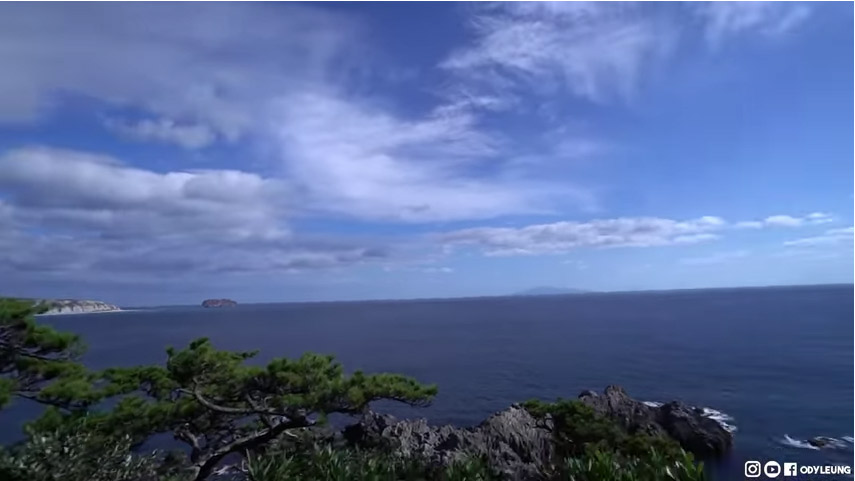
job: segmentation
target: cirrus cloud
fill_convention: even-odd
[[[487,227],[467,229],[447,233],[440,236],[441,241],[450,246],[474,246],[481,249],[488,255],[531,255],[564,253],[579,248],[593,247],[597,248],[614,247],[646,247],[697,243],[716,239],[718,235],[713,232],[723,229],[726,224],[720,217],[705,216],[700,218],[684,221],[652,217],[604,219],[582,222],[569,221],[527,226],[519,228],[505,228]]]

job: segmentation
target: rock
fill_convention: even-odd
[[[824,449],[828,448],[835,449],[851,450],[852,444],[840,439],[824,436],[816,436],[806,440],[808,444],[817,448]]]
[[[232,307],[238,305],[235,301],[228,299],[207,299],[202,302],[201,306],[207,308],[216,307]]]
[[[620,386],[608,386],[601,396],[589,390],[580,394],[579,400],[594,409],[597,413],[615,420],[631,433],[642,432],[653,435],[667,435],[676,441],[685,449],[701,457],[720,456],[728,451],[732,445],[732,434],[714,420],[704,416],[702,409],[692,407],[676,401],[655,407],[633,399]]]
[[[630,398],[623,388],[619,386],[609,385],[601,396],[594,391],[585,391],[579,395],[579,400],[592,408],[599,414],[616,421],[630,433],[641,432],[653,435],[661,435],[666,433],[657,423],[658,413],[656,409],[641,402]]]
[[[552,427],[550,420],[539,421],[520,405],[513,405],[506,410],[493,414],[478,426],[469,428],[459,428],[452,426],[430,426],[425,419],[397,421],[394,417],[369,412],[357,423],[347,427],[343,433],[348,442],[362,446],[381,446],[395,451],[403,457],[418,457],[433,465],[443,466],[470,456],[484,457],[493,469],[508,479],[521,480],[542,480],[541,473],[553,456]]]
[[[362,447],[379,447],[390,450],[400,456],[420,458],[435,466],[446,466],[454,461],[473,456],[485,458],[492,469],[508,480],[545,480],[543,474],[554,461],[554,425],[549,416],[541,419],[536,418],[520,405],[515,404],[503,411],[493,414],[476,427],[430,426],[425,419],[398,420],[392,416],[368,412],[359,421],[344,428],[341,436],[347,444]],[[579,399],[598,413],[617,422],[630,432],[640,432],[671,437],[685,449],[701,457],[717,456],[726,452],[732,445],[732,435],[715,421],[703,416],[703,412],[678,401],[654,407],[633,399],[619,386],[608,386],[602,395],[592,391],[581,392]]]
[[[49,309],[43,315],[75,314],[82,313],[104,312],[121,311],[121,309],[117,306],[100,301],[88,300],[64,299],[42,299],[34,301],[40,305],[46,305]]]
[[[683,448],[701,457],[720,456],[726,453],[732,445],[732,434],[726,430],[716,421],[704,416],[696,410],[680,402],[675,401],[659,407],[659,423],[671,437],[677,441]]]

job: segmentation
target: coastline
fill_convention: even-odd
[[[48,312],[35,315],[38,317],[47,316],[59,316],[72,315],[95,314],[109,313],[124,312],[132,312],[138,309],[112,309],[110,310],[102,310],[82,311],[60,312]]]

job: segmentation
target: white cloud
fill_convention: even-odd
[[[832,222],[834,217],[829,214],[819,212],[815,212],[805,216],[805,220],[809,223],[814,224],[822,224]]]
[[[48,5],[30,4],[5,4],[0,7],[0,44],[9,48],[0,48],[0,122],[23,122],[35,120],[50,110],[58,95],[75,94],[104,101],[115,107],[140,109],[155,118],[165,118],[176,123],[166,128],[161,121],[141,126],[145,136],[157,140],[186,138],[188,125],[208,129],[222,139],[235,141],[253,127],[267,97],[301,86],[320,82],[352,67],[357,60],[364,65],[369,60],[362,50],[358,26],[334,14],[295,4],[92,4],[81,3]],[[198,130],[192,146],[203,143]]]
[[[681,259],[681,263],[689,265],[702,265],[719,264],[729,262],[747,257],[750,252],[743,250],[736,251],[728,251],[715,253],[707,256],[686,258]]]
[[[285,208],[283,196],[285,188],[281,183],[249,173],[230,170],[158,173],[125,165],[110,157],[74,151],[44,148],[26,148],[7,152],[0,156],[0,184],[11,196],[16,208],[30,213],[30,221],[37,219],[45,224],[68,222],[82,225],[108,236],[134,236],[139,234],[176,236],[184,233],[204,231],[220,236],[249,237],[281,237],[288,231],[279,226],[279,217]]]
[[[810,8],[804,4],[792,2],[776,2],[754,1],[736,2],[725,1],[721,2],[700,2],[692,4],[692,8],[706,23],[706,39],[715,47],[730,38],[745,34],[758,34],[770,37],[775,37],[788,33],[805,21],[810,16]]]
[[[560,222],[515,228],[504,228],[486,227],[467,229],[447,233],[440,236],[441,241],[449,245],[476,246],[489,255],[529,255],[563,253],[579,248],[592,247],[644,247],[694,243],[712,240],[718,237],[712,232],[724,228],[726,223],[718,217],[706,216],[696,219],[685,221],[649,217],[606,219],[584,222]]]
[[[775,227],[798,227],[807,224],[812,224],[812,225],[828,223],[833,221],[833,217],[829,214],[816,212],[802,217],[795,217],[788,215],[775,215],[767,217],[763,221],[763,225]]]
[[[770,226],[793,227],[797,227],[803,224],[803,219],[794,217],[787,215],[773,215],[775,216],[770,216],[764,219],[764,224]]]
[[[483,218],[522,213],[545,212],[555,198],[574,199],[578,205],[589,201],[589,193],[565,183],[560,186],[507,174],[496,151],[495,140],[480,129],[474,116],[466,111],[440,112],[418,119],[405,119],[376,106],[327,93],[316,93],[283,98],[272,126],[278,139],[287,175],[307,194],[309,205],[315,209],[369,219],[392,220],[412,222]],[[494,174],[484,174],[487,166]]]
[[[156,141],[176,144],[188,149],[199,149],[211,145],[216,139],[216,133],[206,125],[178,124],[170,119],[162,118],[157,120],[145,119],[132,123],[115,119],[109,119],[105,120],[105,126],[128,138],[140,141]]]
[[[852,242],[855,235],[855,228],[850,227],[846,228],[831,229],[826,231],[823,235],[803,238],[784,242],[784,245],[789,247],[796,246],[806,247],[825,246]]]
[[[507,95],[516,88],[552,93],[557,89],[565,89],[578,96],[597,101],[607,100],[615,95],[625,97],[632,95],[644,70],[667,53],[673,42],[673,27],[649,15],[643,15],[636,4],[604,4],[584,2],[532,3],[513,2],[479,7],[472,23],[475,38],[473,45],[456,51],[442,63],[443,67],[457,73],[464,79],[476,85],[481,84]]]
[[[734,227],[738,229],[760,229],[764,227],[799,227],[807,225],[815,225],[833,222],[834,219],[832,215],[825,213],[815,212],[805,216],[779,215],[775,215],[767,217],[761,221],[744,221],[735,223]]]
[[[128,166],[113,158],[79,152],[42,148],[26,148],[0,154],[0,186],[6,195],[0,206],[0,269],[5,276],[32,275],[46,273],[77,278],[81,276],[178,277],[204,273],[248,273],[326,268],[370,262],[388,257],[388,250],[383,246],[357,242],[346,243],[296,236],[290,232],[285,217],[289,210],[288,189],[280,182],[249,173],[229,170],[160,173]]]

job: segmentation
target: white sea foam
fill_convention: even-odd
[[[701,409],[702,415],[719,423],[724,429],[730,433],[733,433],[737,431],[737,427],[733,424],[734,418],[726,413],[711,408],[705,407]],[[660,408],[664,403],[653,401],[644,401],[643,404],[653,408]]]
[[[789,436],[786,433],[783,438],[780,440],[781,444],[791,447],[800,449],[819,450],[819,448],[810,444],[806,441],[794,439]]]
[[[738,428],[733,424],[734,418],[726,413],[707,407],[703,407],[702,410],[702,415],[717,422],[726,430],[731,433],[736,432]]]
[[[810,443],[809,440],[802,440],[794,439],[785,434],[781,442],[784,445],[796,448],[813,450],[828,449],[851,450],[853,446],[853,438],[850,436],[842,436],[841,438],[837,438],[824,436],[819,436],[810,439],[823,442],[823,446],[816,446]]]
[[[851,448],[851,442],[845,439],[845,437],[838,438],[819,436],[815,439],[823,441],[826,443],[826,447],[834,449],[841,449],[843,450]]]

